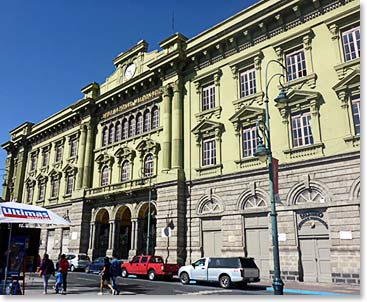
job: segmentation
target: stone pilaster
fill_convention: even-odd
[[[129,258],[131,258],[135,256],[137,252],[138,234],[138,219],[136,218],[132,218],[131,221],[132,225],[132,229],[131,234],[132,234],[131,243],[131,248],[129,251]]]
[[[84,170],[83,173],[83,187],[87,188],[91,187],[91,179],[92,181],[91,175],[93,175],[93,166],[92,162],[93,156],[94,138],[95,134],[93,121],[92,120],[88,123],[87,128],[87,134],[85,152]]]
[[[180,78],[174,83],[173,94],[172,119],[172,168],[177,168],[181,169],[183,166],[183,118],[182,94],[182,84]]]
[[[162,170],[169,170],[171,167],[171,151],[172,129],[172,95],[169,86],[165,86],[164,88],[163,86],[163,121],[164,133],[163,135],[164,139],[162,144],[163,162]]]
[[[76,184],[76,189],[81,189],[83,185],[84,167],[85,152],[86,146],[86,138],[87,126],[83,124],[80,128],[81,128],[80,145],[79,149],[78,164],[78,170]]]

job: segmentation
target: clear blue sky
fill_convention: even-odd
[[[9,131],[26,121],[36,123],[69,105],[82,97],[80,89],[94,80],[100,84],[114,71],[112,61],[115,56],[136,44],[139,40],[144,39],[149,43],[149,50],[158,49],[158,43],[172,34],[172,15],[174,11],[174,32],[180,32],[190,38],[253,4],[256,0],[190,0],[178,1],[158,0],[154,1],[110,0],[99,1],[95,0],[13,0],[9,1],[1,1],[0,12],[0,90],[1,112],[0,144],[10,140]],[[5,168],[6,153],[0,150],[0,168]],[[4,173],[0,169],[0,175]]]

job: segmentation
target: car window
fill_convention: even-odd
[[[133,263],[139,263],[140,257],[135,257],[132,262]]]
[[[240,258],[241,264],[243,268],[257,268],[257,267],[253,259],[245,258]]]
[[[79,260],[88,260],[88,256],[86,255],[79,255]]]
[[[195,266],[200,267],[205,266],[205,263],[206,259],[204,258],[202,259],[200,259],[194,263]]]
[[[75,255],[69,255],[67,258],[67,260],[71,260],[75,258]]]
[[[148,258],[149,257],[142,257],[141,263],[146,263]]]
[[[163,263],[163,260],[159,257],[153,257],[150,259],[150,263]]]

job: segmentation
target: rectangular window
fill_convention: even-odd
[[[77,154],[77,141],[76,139],[72,139],[71,141],[70,152],[70,157],[76,156]]]
[[[342,37],[343,47],[344,51],[345,61],[349,61],[360,57],[360,26],[358,26],[342,33]]]
[[[45,196],[45,183],[43,183],[39,185],[39,194],[38,199],[39,201],[43,201]]]
[[[66,195],[71,195],[73,190],[74,179],[73,175],[68,175],[66,179]]]
[[[31,158],[31,162],[30,171],[34,171],[36,168],[37,159],[36,155],[32,155]]]
[[[239,79],[240,81],[240,98],[245,97],[256,93],[256,75],[255,68],[251,68],[240,73]]]
[[[33,186],[28,186],[27,189],[27,202],[30,203],[32,202],[33,198]]]
[[[242,134],[243,152],[243,156],[244,158],[253,156],[257,146],[257,137],[256,126],[251,126],[253,127],[249,127],[243,128]]]
[[[352,110],[353,120],[355,132],[356,135],[360,135],[360,95],[357,95],[352,97]]]
[[[214,83],[202,88],[202,110],[204,111],[210,109],[215,108],[215,87]]]
[[[44,167],[48,165],[49,154],[48,150],[44,150],[46,151],[43,151],[42,156],[42,167]]]
[[[215,165],[216,163],[216,142],[214,138],[210,138],[212,139],[207,139],[203,141],[202,152],[202,166]]]
[[[54,179],[53,181],[52,179],[51,195],[51,197],[57,197],[59,192],[59,185],[60,181],[58,179]]]
[[[62,155],[63,149],[62,145],[58,145],[56,148],[55,161],[57,163],[61,161],[62,159]]]
[[[303,146],[308,145],[314,144],[311,125],[311,116],[309,111],[300,114],[294,115],[291,118],[292,123],[291,125],[292,129],[293,147]]]
[[[307,75],[306,69],[305,56],[304,51],[305,50],[301,49],[286,55],[286,64],[288,75],[288,81],[303,77]]]

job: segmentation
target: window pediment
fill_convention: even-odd
[[[40,183],[44,183],[46,182],[48,178],[47,175],[46,175],[42,173],[40,174],[36,177],[37,182]]]
[[[136,149],[141,155],[142,158],[146,153],[151,152],[156,155],[160,149],[160,147],[159,143],[156,142],[151,139],[144,139],[146,140],[142,140],[137,146]]]
[[[263,117],[264,115],[264,109],[253,107],[248,106],[244,106],[231,117],[229,119],[233,124],[238,123],[242,123],[248,120],[255,120]]]
[[[354,70],[346,76],[340,81],[337,84],[332,87],[340,99],[344,99],[345,96],[350,92],[354,90],[359,92],[360,90],[360,70]]]
[[[66,175],[75,175],[77,172],[77,167],[74,166],[70,164],[67,164],[62,170],[65,174]]]
[[[25,181],[27,187],[31,187],[35,185],[36,181],[36,179],[28,177]]]
[[[135,156],[136,155],[134,150],[131,149],[126,146],[119,148],[114,154],[118,159],[119,164],[120,164],[126,159],[132,160]]]
[[[102,166],[106,165],[111,166],[114,162],[114,157],[106,153],[101,153],[103,154],[98,155],[95,161],[98,163],[98,169],[101,170]]]
[[[318,92],[302,90],[294,89],[287,94],[287,96],[289,100],[286,104],[276,104],[277,109],[282,109],[286,107],[296,107],[297,110],[301,110],[305,108],[302,107],[308,108],[312,108],[316,109],[321,103],[322,97],[321,99],[321,94]]]
[[[192,129],[193,134],[197,135],[202,134],[217,134],[219,131],[220,135],[224,130],[224,126],[222,123],[216,122],[209,120],[202,120],[197,126]]]
[[[62,174],[61,171],[54,169],[52,169],[48,174],[49,177],[53,179],[60,179]]]

